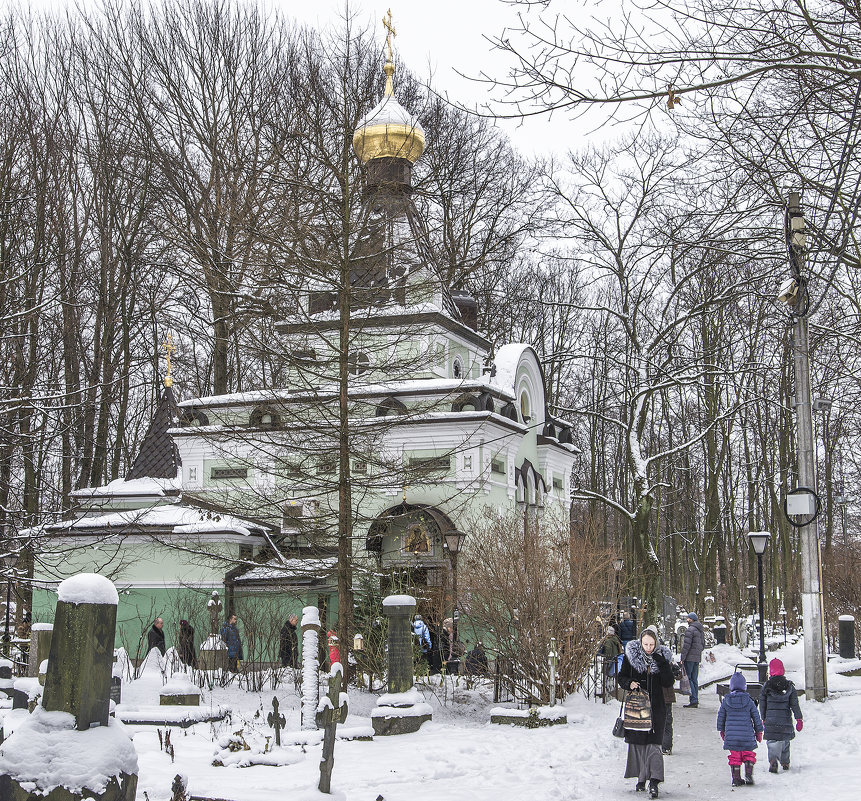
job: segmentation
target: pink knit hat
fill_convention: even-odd
[[[770,661],[769,666],[769,672],[771,676],[782,676],[785,674],[785,670],[784,665],[780,659],[775,658]]]

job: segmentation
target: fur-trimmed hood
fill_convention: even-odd
[[[659,669],[657,664],[651,656],[647,657],[639,640],[631,640],[625,646],[625,655],[634,670],[641,673],[658,673]],[[658,644],[654,652],[659,652],[666,658],[668,662],[672,663],[672,653],[668,647]]]

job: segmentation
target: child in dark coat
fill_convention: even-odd
[[[790,769],[790,744],[795,735],[795,731],[800,732],[804,726],[796,689],[793,683],[785,677],[785,669],[781,660],[774,658],[769,664],[770,677],[763,686],[760,696],[760,709],[765,728],[765,738],[768,748],[769,772],[778,773],[778,761],[785,771]],[[795,722],[793,731],[793,714]]]
[[[732,786],[750,785],[754,784],[753,771],[756,760],[755,749],[763,737],[763,724],[756,706],[746,689],[746,681],[741,672],[735,672],[729,682],[730,692],[724,696],[717,717],[717,729],[724,741],[723,748],[730,751],[728,759],[732,775]],[[741,764],[745,765],[745,779],[741,778]]]

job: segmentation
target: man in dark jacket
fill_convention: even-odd
[[[163,618],[157,617],[154,622],[148,633],[147,638],[148,643],[147,654],[154,648],[158,649],[163,657],[166,652],[166,646],[165,635],[163,631]]]
[[[704,629],[696,614],[692,612],[687,615],[688,626],[684,636],[680,656],[690,683],[690,702],[684,705],[685,708],[698,708],[698,672],[702,654],[705,647]]]
[[[230,614],[227,621],[222,626],[219,633],[220,637],[227,647],[228,668],[231,672],[238,673],[240,667],[239,662],[244,659],[242,645],[240,636],[237,626],[237,616],[234,614]]]
[[[632,618],[630,613],[626,612],[623,615],[623,619],[619,625],[618,633],[623,652],[627,643],[637,638],[636,623]]]
[[[784,665],[780,659],[774,658],[769,664],[770,677],[763,686],[760,695],[759,706],[765,729],[765,739],[767,743],[770,772],[777,773],[778,760],[785,771],[790,769],[790,744],[795,735],[795,731],[801,732],[803,725],[803,720],[796,689],[793,683],[785,677]],[[796,722],[793,727],[793,714]]]
[[[285,623],[280,632],[280,641],[279,656],[281,661],[282,667],[287,667],[296,668],[298,664],[298,640],[297,631],[298,615],[292,614]]]

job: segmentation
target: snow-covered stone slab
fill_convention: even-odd
[[[567,724],[567,712],[562,706],[542,706],[525,709],[514,709],[502,707],[496,707],[492,709],[490,722],[494,724],[522,726],[528,728],[534,728]]]
[[[173,675],[161,689],[159,694],[161,706],[200,706],[201,689],[191,681],[187,674],[178,673]]]
[[[181,728],[187,728],[196,723],[217,722],[224,719],[231,711],[230,707],[220,705],[216,707],[144,705],[132,706],[122,704],[116,707],[116,715],[123,723],[131,725],[175,725]]]

